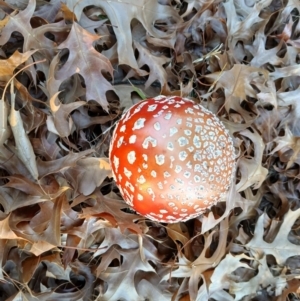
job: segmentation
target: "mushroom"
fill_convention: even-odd
[[[235,155],[232,139],[219,119],[210,111],[188,99],[175,96],[175,97],[159,96],[139,102],[132,106],[122,117],[117,124],[112,137],[109,154],[113,176],[122,196],[127,204],[140,214],[152,220],[170,223],[188,220],[201,214],[225,196],[232,181],[235,168]]]

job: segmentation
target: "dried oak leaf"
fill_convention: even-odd
[[[1,33],[0,40],[0,45],[7,43],[11,36],[12,32],[16,31],[22,34],[24,38],[23,51],[24,53],[33,49],[37,50],[43,53],[42,57],[36,52],[36,60],[47,58],[50,62],[54,54],[56,43],[45,36],[46,33],[61,33],[69,28],[62,22],[47,24],[34,28],[31,25],[30,21],[33,16],[36,6],[36,0],[29,0],[27,7],[23,11],[17,12],[19,13],[14,12],[9,16],[9,20],[6,25],[3,29]],[[45,66],[46,70],[47,68],[46,64]],[[35,79],[35,76],[32,77]],[[40,68],[38,64],[38,68]]]
[[[253,56],[252,61],[251,59],[250,65],[256,67],[261,67],[267,63],[272,65],[276,65],[277,66],[282,63],[283,59],[276,55],[278,54],[281,49],[283,45],[283,41],[280,41],[278,45],[275,47],[268,49],[266,49],[267,39],[267,37],[265,33],[265,27],[262,27],[256,32],[254,42],[249,45],[245,45],[245,49],[249,51]]]
[[[12,231],[18,236],[33,243],[37,243],[37,246],[33,246],[32,249],[38,255],[55,247],[60,244],[61,235],[60,230],[60,221],[62,204],[65,199],[65,194],[52,201],[42,202],[33,207],[31,206],[21,208],[12,212],[9,218],[9,224]]]
[[[238,161],[238,168],[241,175],[241,178],[239,182],[236,186],[237,191],[242,191],[246,190],[249,186],[254,186],[254,189],[258,189],[266,178],[269,170],[262,166],[263,156],[265,146],[261,137],[255,130],[253,133],[247,129],[240,132],[240,134],[250,139],[254,145],[254,156],[249,158],[245,156],[240,158]]]
[[[48,130],[56,134],[61,137],[68,137],[74,130],[74,124],[70,113],[74,110],[87,103],[83,101],[78,101],[67,104],[61,103],[57,97],[60,92],[58,92],[52,96],[50,100],[50,109],[52,116],[47,116],[47,124]]]
[[[290,210],[285,214],[283,221],[277,234],[274,240],[270,244],[264,240],[264,213],[260,216],[257,222],[253,237],[246,245],[246,247],[252,249],[256,252],[267,255],[272,254],[276,259],[279,265],[283,265],[288,258],[292,256],[299,256],[300,252],[299,245],[296,245],[290,242],[288,238],[288,234],[291,228],[300,215],[300,208],[294,211]]]
[[[136,41],[134,41],[134,46],[136,50],[138,50],[139,55],[138,56],[137,63],[140,68],[146,65],[150,68],[149,76],[145,84],[146,90],[153,82],[158,81],[163,89],[167,85],[168,79],[168,75],[166,71],[164,66],[171,61],[171,59],[161,54],[157,56],[153,55],[150,50],[149,50]],[[135,74],[134,70],[130,70],[126,77],[129,78]]]
[[[274,276],[271,272],[268,266],[265,255],[259,259],[258,272],[256,275],[247,281],[237,282],[233,280],[237,277],[232,277],[231,273],[240,268],[249,269],[253,269],[245,263],[241,262],[242,259],[248,259],[244,254],[232,256],[229,252],[226,256],[215,269],[211,278],[211,284],[209,288],[210,293],[210,297],[213,297],[215,292],[225,289],[235,296],[234,300],[238,301],[243,299],[246,295],[249,299],[250,298],[256,295],[259,290],[263,288],[270,287],[275,290],[275,295],[277,296],[281,295],[282,292],[286,286],[287,282],[284,275]]]
[[[118,267],[109,267],[103,272],[98,277],[108,284],[107,290],[103,293],[98,296],[104,300],[117,301],[121,299],[125,301],[138,301],[142,300],[137,292],[135,284],[135,276],[138,271],[142,271],[146,272],[155,273],[154,268],[150,265],[148,257],[144,262],[141,258],[139,249],[130,249],[126,250],[117,250],[117,251],[123,259]],[[126,295],[129,298],[125,298]]]
[[[76,73],[82,75],[85,81],[86,89],[86,96],[87,100],[94,100],[100,104],[107,112],[108,106],[106,95],[106,92],[114,89],[108,81],[107,81],[102,72],[107,72],[113,77],[113,69],[109,60],[100,53],[95,50],[93,43],[100,38],[99,36],[88,32],[75,22],[72,27],[67,39],[59,45],[58,49],[69,49],[69,55],[67,61],[60,69],[56,71],[55,76],[56,80],[64,81]]]
[[[253,81],[260,79],[263,83],[267,81],[269,74],[267,70],[240,64],[235,64],[230,70],[226,71],[216,72],[205,76],[209,81],[217,83],[215,84],[214,91],[220,88],[224,89],[226,100],[224,105],[227,112],[231,109],[240,114],[244,118],[247,123],[253,120],[253,114],[252,114],[241,107],[241,103],[249,97],[256,97],[257,94],[256,89],[253,88]]]
[[[70,153],[67,155],[61,158],[55,160],[47,161],[42,161],[39,157],[37,160],[38,165],[38,169],[40,177],[43,177],[47,175],[60,172],[69,168],[76,165],[76,162],[80,159],[93,153],[95,151],[91,149],[89,149],[78,153]]]
[[[103,196],[100,191],[95,190],[93,194],[84,198],[88,199],[87,198],[95,200],[97,202],[91,207],[87,207],[82,209],[82,214],[79,214],[79,218],[85,218],[96,217],[101,218],[110,222],[113,227],[119,227],[122,233],[127,229],[130,229],[133,233],[143,234],[141,227],[134,222],[145,218],[141,216],[133,213],[128,212],[130,208],[123,200],[117,199],[117,196],[113,196],[114,198],[107,196],[109,195]],[[80,203],[82,198],[74,199],[74,205]]]
[[[88,158],[79,159],[74,167],[68,169],[64,174],[67,179],[75,185],[79,192],[86,196],[92,193],[95,189],[95,188],[100,186],[103,182],[106,177],[111,177],[111,168],[107,158],[96,158],[90,157]]]
[[[34,12],[34,16],[36,16],[42,18],[48,22],[50,23],[54,23],[55,21],[56,16],[59,11],[61,6],[61,2],[58,0],[52,0],[48,2],[44,2],[40,3],[42,5],[37,5],[36,11]]]
[[[26,194],[21,191],[17,189],[6,187],[1,186],[0,189],[0,196],[1,212],[0,216],[1,218],[7,215],[13,211],[20,208],[28,206],[32,206],[39,203],[49,201],[49,197],[45,197],[30,195]],[[22,200],[22,202],[19,201]]]
[[[250,7],[244,4],[242,9],[240,9],[240,5],[244,1],[237,2],[229,1],[223,4],[227,18],[227,23],[228,37],[232,50],[236,45],[237,41],[252,42],[252,38],[255,32],[261,25],[265,20],[260,17],[262,9],[269,6],[272,0],[266,0],[255,5]]]
[[[277,93],[278,102],[278,106],[287,107],[292,106],[292,111],[289,115],[287,120],[290,127],[293,135],[299,137],[300,135],[300,127],[299,123],[300,119],[300,109],[299,100],[298,102],[299,96],[300,86],[298,85],[297,89],[290,91]],[[288,69],[284,71],[285,68],[281,68],[280,71],[278,70],[273,73],[280,72],[278,73],[282,72],[280,76],[286,77],[295,76],[299,76],[300,74],[300,68],[292,68],[295,67],[291,65],[292,69],[287,67]],[[299,66],[297,65],[295,66],[297,67]]]
[[[178,254],[178,263],[172,264],[174,265],[174,269],[170,274],[170,270],[162,277],[162,281],[164,280],[168,280],[170,276],[173,277],[183,278],[185,277],[189,278],[189,293],[192,300],[196,300],[198,293],[199,289],[198,285],[199,281],[199,278],[205,271],[215,267],[222,259],[226,251],[226,247],[228,231],[228,219],[226,218],[218,224],[220,228],[219,233],[219,239],[218,246],[212,255],[208,259],[206,256],[209,251],[215,235],[216,231],[204,234],[205,242],[204,247],[200,255],[196,260],[192,262],[187,259],[180,251]]]
[[[284,157],[285,158],[287,162],[286,169],[289,169],[298,159],[299,161],[300,145],[300,138],[293,135],[290,129],[286,126],[285,125],[284,131],[284,135],[282,136],[278,136],[272,141],[277,144],[275,148],[270,152],[271,155],[279,151],[280,157],[282,161]],[[290,154],[290,150],[293,152],[291,156]],[[286,156],[284,155],[286,152]]]
[[[25,62],[30,58],[32,54],[36,52],[36,50],[28,51],[24,53],[20,53],[17,49],[8,59],[4,60],[0,60],[0,81],[5,83],[13,76],[14,72],[15,69],[20,65]]]
[[[113,25],[113,29],[116,34],[119,64],[125,64],[130,66],[134,69],[138,70],[139,68],[135,58],[132,43],[132,35],[131,24],[133,19],[135,19],[142,23],[147,32],[154,37],[161,38],[169,38],[173,33],[176,26],[172,23],[178,23],[181,19],[173,7],[159,4],[157,0],[141,0],[137,3],[135,0],[119,1],[85,0],[86,1],[66,0],[62,0],[69,8],[70,10],[74,12],[79,21],[84,8],[91,5],[99,7],[103,9]],[[155,25],[158,21],[163,22],[168,25],[171,31],[172,32],[159,30]]]
[[[39,196],[44,198],[44,199],[48,198],[49,200],[54,199],[58,197],[67,190],[70,188],[67,186],[61,186],[56,180],[54,176],[47,177],[46,181],[42,180],[37,183],[31,181],[28,178],[21,175],[14,175],[7,177],[8,182],[2,187],[8,187],[19,190],[31,196]]]

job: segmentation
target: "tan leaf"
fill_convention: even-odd
[[[15,142],[16,148],[16,152],[18,157],[23,163],[26,167],[34,179],[37,180],[39,176],[37,167],[35,154],[31,143],[24,129],[23,123],[20,112],[15,110],[15,95],[13,89],[13,82],[11,85],[11,109],[9,117],[9,122],[11,127]]]
[[[56,130],[54,133],[59,135],[61,137],[68,137],[74,129],[72,117],[70,117],[70,113],[74,110],[75,110],[81,106],[85,105],[86,102],[82,101],[78,101],[67,104],[63,104],[59,101],[57,96],[60,92],[55,93],[50,99],[50,108],[52,115],[52,117],[48,116],[47,122],[47,126],[50,122],[50,118],[53,118],[54,127],[55,128],[50,131]],[[48,128],[49,129],[50,125]]]
[[[230,70],[226,71],[216,72],[205,76],[209,80],[216,83],[214,90],[221,88],[223,88],[225,93],[226,100],[224,105],[227,112],[231,109],[237,112],[248,122],[253,120],[253,116],[248,112],[241,107],[242,101],[246,100],[247,96],[252,97],[256,97],[257,93],[253,87],[252,84],[253,79],[261,78],[262,82],[267,81],[268,77],[268,72],[264,69],[249,66],[240,64],[235,64]]]
[[[78,73],[85,79],[86,91],[86,96],[87,100],[94,100],[100,104],[105,110],[108,110],[108,105],[106,97],[106,92],[113,89],[110,83],[103,76],[102,72],[108,72],[112,77],[113,73],[113,70],[109,60],[100,53],[95,50],[93,43],[100,38],[98,35],[91,34],[75,22],[72,27],[68,37],[64,42],[60,44],[58,48],[61,49],[67,48],[70,52],[67,62],[58,70],[55,75],[56,79],[63,81],[72,76],[73,74]]]
[[[162,90],[167,84],[168,78],[167,73],[164,66],[171,61],[171,59],[161,54],[157,56],[155,56],[146,48],[136,41],[134,41],[134,46],[136,50],[138,50],[139,55],[137,61],[139,68],[144,67],[142,66],[146,65],[150,68],[149,76],[145,84],[145,88],[147,89],[153,82],[157,81],[160,83]],[[129,78],[134,75],[135,72],[132,70],[127,74],[126,78]]]
[[[110,20],[117,38],[117,44],[118,50],[119,64],[123,64],[131,66],[134,69],[138,70],[139,68],[136,61],[132,47],[132,40],[131,23],[133,19],[137,19],[142,24],[149,34],[155,37],[165,38],[170,37],[173,33],[174,24],[172,24],[171,20],[176,23],[180,23],[180,18],[176,11],[171,6],[159,4],[156,0],[141,0],[137,3],[135,0],[119,1],[114,1],[110,2],[98,0],[87,0],[79,2],[75,0],[64,0],[63,2],[68,6],[70,10],[74,12],[79,21],[83,10],[85,6],[95,5],[102,8],[105,12]],[[166,22],[170,27],[170,31],[165,32],[158,29],[154,25],[158,20]]]
[[[274,240],[270,244],[264,240],[264,228],[263,223],[265,214],[262,214],[257,221],[256,226],[253,238],[245,245],[255,252],[268,255],[268,254],[272,254],[277,260],[278,264],[283,265],[288,258],[292,256],[299,256],[300,254],[299,246],[294,244],[290,242],[287,235],[291,229],[295,222],[300,216],[300,209],[294,210],[296,211],[289,210],[285,216],[280,228]]]
[[[89,157],[91,158],[85,158],[77,160],[77,165],[73,168],[69,169],[64,173],[69,180],[71,181],[75,179],[78,187],[79,192],[83,193],[86,196],[92,193],[95,189],[95,188],[100,186],[106,177],[111,177],[111,168],[107,158],[95,158]]]
[[[123,258],[123,262],[117,267],[109,267],[103,272],[98,277],[108,283],[108,287],[104,294],[98,295],[104,299],[112,301],[116,301],[121,299],[128,294],[128,290],[130,290],[130,299],[125,301],[134,300],[141,300],[135,288],[134,281],[135,275],[138,271],[151,272],[155,272],[155,271],[148,261],[143,262],[139,255],[139,249],[131,249],[127,250],[117,250]]]
[[[0,60],[0,81],[5,82],[7,82],[13,75],[16,68],[28,60],[37,50],[33,50],[25,52],[26,53],[20,53],[17,49],[8,59],[4,60]]]
[[[265,167],[262,166],[263,155],[264,149],[264,144],[260,135],[255,131],[253,133],[248,130],[240,131],[240,134],[250,139],[254,145],[254,156],[250,158],[246,157],[239,158],[237,166],[241,174],[241,178],[236,187],[237,191],[242,191],[249,187],[254,185],[254,189],[258,189],[266,178],[268,171]]]

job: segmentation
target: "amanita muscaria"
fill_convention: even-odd
[[[140,102],[134,105],[125,113],[117,124],[114,131],[110,147],[110,159],[113,175],[117,185],[124,199],[134,210],[150,219],[162,222],[173,223],[190,219],[199,215],[212,206],[225,196],[232,181],[235,168],[235,154],[232,140],[221,121],[212,113],[203,107],[186,98],[176,97],[157,96]]]

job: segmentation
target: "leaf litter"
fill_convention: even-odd
[[[80,0],[48,1],[3,1],[0,6],[0,85],[1,89],[0,116],[0,300],[32,300],[165,301],[300,300],[299,179],[300,151],[299,61],[300,5],[298,1],[247,1],[243,0],[213,1],[131,1]],[[169,225],[151,221],[135,213],[122,199],[111,177],[108,154],[113,127],[123,111],[143,98],[161,94],[187,96],[216,113],[225,124],[233,138],[237,163],[235,181],[225,199],[203,215],[187,222]]]

